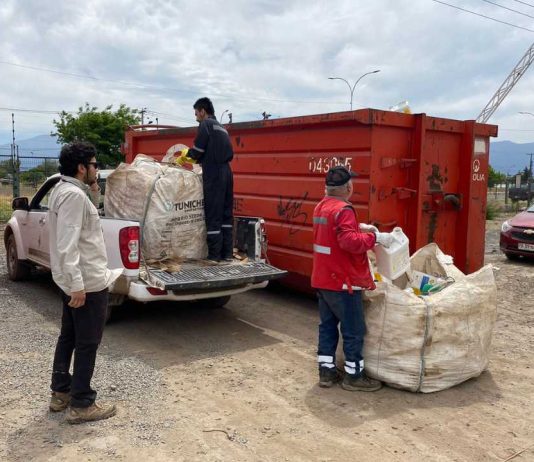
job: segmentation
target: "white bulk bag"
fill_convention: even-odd
[[[121,218],[139,221],[142,226],[142,255],[145,260],[200,258],[206,258],[207,251],[202,179],[201,175],[173,165],[159,163],[149,156],[138,154],[132,164],[122,163],[107,177],[104,208],[106,217]]]
[[[441,291],[428,296],[416,296],[411,289],[403,290],[388,282],[379,282],[375,291],[366,291],[364,297],[365,315],[367,330],[364,347],[365,370],[370,377],[381,380],[393,387],[420,392],[432,392],[446,389],[478,375],[487,367],[492,335],[496,319],[496,286],[492,268],[489,264],[476,272],[466,276],[441,251],[436,244],[428,244],[413,255],[411,259],[411,269],[446,278],[453,278],[455,282],[446,287]]]

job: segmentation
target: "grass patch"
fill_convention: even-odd
[[[12,209],[11,204],[12,200],[11,196],[8,197],[4,196],[0,196],[0,223],[3,223],[8,221],[11,216],[12,212]]]
[[[498,202],[492,201],[488,201],[486,208],[486,220],[493,220],[503,211],[502,208],[501,204]]]

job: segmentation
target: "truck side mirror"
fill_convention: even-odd
[[[23,210],[28,211],[29,209],[29,202],[27,197],[18,197],[12,200],[12,209],[15,210]]]

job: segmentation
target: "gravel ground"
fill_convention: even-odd
[[[159,371],[134,356],[122,354],[120,350],[113,350],[104,342],[98,353],[93,384],[99,392],[99,398],[117,403],[120,410],[120,419],[111,419],[97,423],[85,424],[80,432],[80,426],[70,426],[63,421],[63,413],[53,414],[47,413],[52,356],[57,338],[61,309],[58,293],[56,303],[51,303],[41,314],[34,308],[42,303],[41,295],[44,290],[48,300],[55,295],[50,276],[45,274],[36,274],[31,287],[24,284],[15,284],[8,280],[5,270],[5,248],[0,253],[0,346],[0,386],[3,394],[0,404],[0,419],[2,423],[0,445],[0,460],[49,460],[49,448],[59,449],[70,444],[77,444],[76,453],[108,458],[116,457],[115,445],[126,436],[129,444],[134,447],[144,447],[163,443],[161,432],[175,424],[175,417],[162,417],[159,407],[166,386]],[[90,442],[79,443],[89,436]]]
[[[6,278],[4,247],[0,251],[0,461],[95,461],[99,460],[154,461],[329,461],[357,458],[361,461],[503,461],[512,456],[514,462],[534,460],[534,368],[531,361],[534,348],[534,262],[510,262],[497,250],[501,218],[487,223],[486,260],[494,265],[499,299],[498,316],[489,369],[478,378],[442,392],[424,395],[387,388],[373,394],[349,393],[337,387],[326,391],[317,387],[315,356],[317,313],[315,300],[287,291],[274,290],[251,292],[234,297],[225,310],[200,310],[173,304],[127,305],[107,327],[97,360],[93,384],[99,392],[99,399],[118,403],[119,415],[106,421],[73,426],[64,423],[63,414],[47,413],[52,355],[58,333],[61,308],[58,295],[48,274],[36,274],[30,282],[12,283]]]

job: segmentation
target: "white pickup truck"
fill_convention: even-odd
[[[208,306],[219,307],[227,303],[231,295],[266,286],[270,280],[282,277],[287,273],[269,265],[262,259],[262,252],[266,242],[261,218],[235,217],[235,246],[246,255],[247,263],[237,261],[224,265],[210,265],[199,262],[183,263],[178,271],[171,272],[145,265],[140,258],[139,245],[140,228],[138,221],[102,217],[101,221],[107,252],[109,268],[123,268],[123,274],[114,285],[110,295],[110,305],[120,305],[126,297],[141,302],[161,301],[195,301],[204,300]],[[13,213],[4,231],[4,241],[6,249],[8,276],[15,281],[26,279],[30,276],[32,267],[50,268],[48,216],[48,200],[52,189],[61,178],[58,174],[47,179],[31,200],[23,196],[13,200]],[[105,192],[105,177],[108,172],[103,171],[100,180],[101,189]]]

